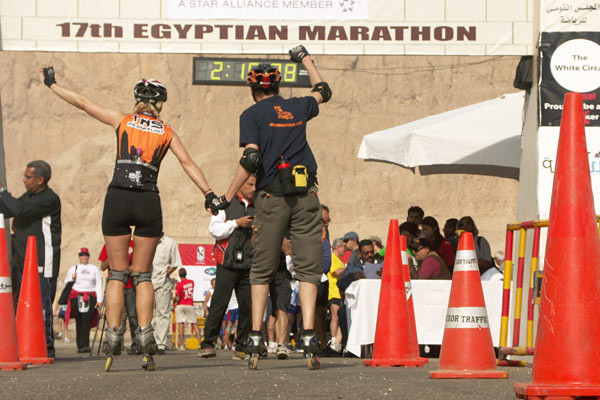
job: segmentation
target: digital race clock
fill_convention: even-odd
[[[272,59],[228,58],[215,58],[193,57],[193,84],[200,85],[237,85],[246,86],[246,80],[249,69],[262,63],[268,63],[279,69],[281,76],[281,87],[312,87],[307,70],[299,63],[291,61]]]

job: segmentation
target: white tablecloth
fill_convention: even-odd
[[[361,351],[361,345],[373,344],[377,320],[380,287],[381,279],[362,279],[352,283],[345,292],[345,302],[348,308],[348,333],[347,350],[360,357]],[[442,344],[445,320],[451,285],[451,281],[437,280],[411,280],[414,300],[416,327],[419,344]],[[486,282],[482,283],[487,312],[494,346],[498,346],[500,329],[503,282]]]

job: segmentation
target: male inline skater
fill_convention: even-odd
[[[249,369],[257,369],[258,359],[264,344],[260,331],[270,283],[277,271],[284,234],[289,229],[294,261],[296,277],[300,282],[300,294],[304,331],[301,337],[301,343],[308,361],[308,369],[318,369],[320,365],[316,354],[319,350],[319,344],[314,331],[315,307],[318,286],[321,278],[322,249],[321,238],[322,225],[320,204],[317,194],[317,164],[306,137],[306,123],[318,114],[320,103],[328,102],[332,95],[329,85],[322,79],[305,47],[299,45],[288,52],[292,60],[303,64],[307,70],[313,88],[308,96],[285,99],[279,95],[280,70],[268,64],[261,64],[251,69],[246,77],[255,103],[240,115],[240,147],[244,148],[238,169],[226,194],[220,198],[222,204],[212,205],[214,209],[224,208],[231,201],[250,174],[257,173],[257,192],[255,196],[254,253],[250,274],[252,301],[252,330],[248,337]]]

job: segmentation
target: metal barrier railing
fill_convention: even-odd
[[[542,272],[538,271],[539,252],[541,229],[548,227],[548,220],[535,220],[511,224],[507,224],[505,255],[503,291],[500,338],[499,342],[500,348],[500,358],[497,364],[507,366],[518,366],[525,365],[524,361],[507,359],[506,355],[534,355],[534,306],[539,303],[539,295],[541,288],[541,280]],[[533,228],[533,239],[531,255],[531,267],[530,272],[527,311],[527,325],[526,346],[520,346],[521,314],[523,295],[523,283],[525,267],[525,254],[527,239],[527,232]],[[513,260],[513,245],[514,233],[519,230],[519,244],[517,277],[516,281],[512,347],[507,347]],[[596,216],[599,221],[600,216]]]

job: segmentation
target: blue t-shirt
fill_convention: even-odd
[[[259,147],[262,158],[262,164],[257,170],[257,189],[261,189],[271,183],[276,176],[278,163],[281,155],[289,162],[292,168],[297,165],[304,165],[309,172],[317,173],[317,164],[306,138],[306,124],[309,120],[318,115],[319,110],[318,103],[313,96],[285,99],[278,95],[274,95],[258,102],[244,111],[240,117],[240,146],[244,147],[248,144],[255,144]]]

